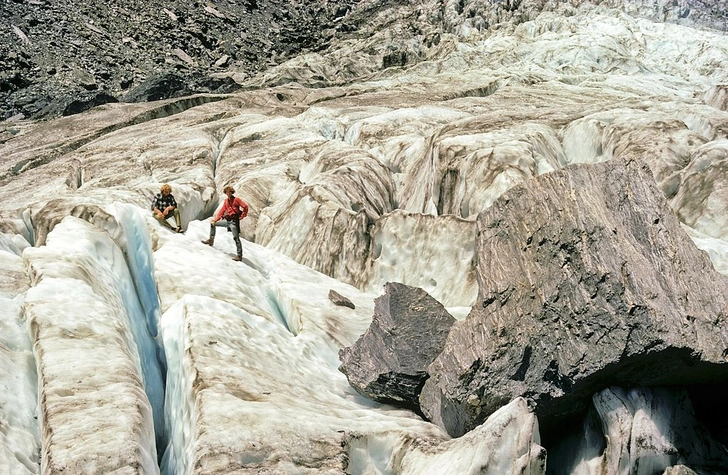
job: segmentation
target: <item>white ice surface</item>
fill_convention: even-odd
[[[39,458],[40,438],[38,430],[37,387],[37,378],[31,344],[28,338],[23,308],[25,293],[29,285],[23,265],[21,257],[0,249],[0,340],[0,474],[34,474],[39,472]]]

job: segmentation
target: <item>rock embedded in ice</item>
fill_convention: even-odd
[[[534,179],[508,192],[478,218],[478,302],[466,319],[453,325],[444,350],[428,369],[432,377],[426,382],[419,401],[423,412],[453,435],[461,435],[476,426],[493,411],[517,396],[525,396],[534,406],[542,427],[584,410],[592,393],[612,385],[685,384],[725,379],[728,374],[725,358],[728,353],[728,279],[715,271],[706,254],[698,250],[680,226],[645,163],[615,160],[593,165],[578,165]]]
[[[385,294],[376,299],[374,314],[370,327],[354,345],[343,349],[338,353],[342,363],[340,370],[347,375],[350,384],[360,393],[375,400],[417,409],[420,389],[428,377],[427,367],[441,351],[448,333],[455,320],[442,305],[423,290],[398,283],[387,283],[384,288]]]
[[[351,300],[332,289],[331,288],[328,295],[329,299],[334,305],[347,307],[352,309],[356,308],[354,304]]]

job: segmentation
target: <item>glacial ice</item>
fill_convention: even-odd
[[[142,473],[212,473],[242,466],[305,473],[340,473],[346,462],[353,473],[435,473],[448,467],[477,470],[493,461],[492,467],[526,467],[539,474],[541,456],[536,421],[519,400],[510,403],[474,432],[455,440],[410,412],[368,401],[356,393],[338,370],[338,349],[352,344],[367,327],[383,282],[394,280],[423,287],[463,319],[478,292],[472,269],[474,217],[514,184],[572,163],[592,163],[627,154],[647,160],[695,243],[710,254],[717,270],[728,272],[725,207],[726,112],[717,85],[728,82],[726,35],[645,21],[597,8],[568,17],[545,14],[537,20],[483,34],[471,24],[461,27],[459,39],[448,33],[426,60],[408,70],[389,71],[335,91],[287,85],[296,104],[282,104],[270,90],[251,91],[126,128],[158,105],[115,105],[25,129],[19,137],[0,145],[8,165],[68,147],[72,152],[5,183],[1,192],[0,270],[0,473],[110,471],[137,466]],[[254,211],[243,222],[244,262],[231,262],[235,246],[227,233],[219,233],[214,248],[202,245],[221,187],[232,183]],[[147,200],[165,182],[172,181],[187,233],[171,234],[149,216]],[[273,78],[310,60],[350,65],[364,56],[344,45],[338,58],[307,55],[273,68],[265,77]],[[604,461],[595,442],[579,453],[575,473],[594,473]],[[84,164],[83,181],[71,191],[65,180],[72,162]],[[336,307],[326,297],[332,288],[353,301],[355,309]],[[338,249],[361,257],[367,232],[373,260],[340,259]],[[33,247],[36,233],[52,227],[44,246]],[[95,133],[100,137],[75,150],[71,145]],[[91,205],[109,214],[96,219],[89,217]],[[350,233],[347,241],[334,234],[342,226]],[[356,199],[363,189],[371,200]]]

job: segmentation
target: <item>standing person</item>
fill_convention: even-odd
[[[209,239],[201,241],[203,243],[213,247],[216,228],[218,226],[227,226],[229,230],[233,232],[233,239],[236,245],[237,255],[232,260],[237,261],[242,261],[242,247],[239,235],[240,233],[240,220],[246,217],[248,212],[248,205],[239,198],[234,196],[235,190],[232,186],[226,186],[222,191],[227,197],[224,201],[222,206],[215,217],[211,221],[210,232]],[[226,223],[221,223],[222,218],[226,220]]]
[[[160,193],[156,194],[153,200],[151,208],[156,219],[163,225],[179,233],[182,232],[180,216],[176,200],[175,199],[171,192],[173,188],[168,184],[163,184],[160,190]],[[170,216],[174,216],[176,227],[175,229],[166,221]]]

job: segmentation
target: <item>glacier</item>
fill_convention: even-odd
[[[422,287],[462,321],[475,303],[478,287],[474,270],[476,216],[514,185],[576,163],[597,163],[627,157],[646,162],[684,228],[721,273],[728,275],[728,178],[725,165],[728,154],[728,40],[724,32],[655,21],[603,6],[566,7],[492,30],[479,29],[476,16],[466,21],[449,1],[448,19],[417,19],[422,29],[408,44],[396,25],[378,30],[365,40],[341,42],[325,53],[303,54],[248,80],[245,91],[227,95],[202,95],[141,104],[107,104],[83,113],[46,122],[20,121],[0,123],[9,137],[0,144],[0,269],[0,473],[160,473],[167,474],[274,473],[429,474],[438,473],[539,474],[563,468],[563,473],[677,473],[688,461],[670,457],[675,409],[686,404],[682,395],[614,388],[594,396],[594,418],[603,417],[604,427],[585,421],[586,430],[546,452],[532,408],[520,397],[503,406],[478,428],[457,439],[411,411],[371,401],[358,394],[339,370],[338,350],[354,343],[370,324],[374,303],[387,281]],[[223,186],[231,183],[252,210],[242,223],[243,263],[233,262],[234,242],[221,231],[213,249],[202,244]],[[162,183],[170,183],[180,206],[185,234],[173,234],[159,226],[148,211],[150,199]],[[405,67],[371,69],[383,51],[417,47],[420,61]],[[658,441],[642,453],[629,453],[632,437]],[[337,306],[327,298],[331,289],[350,299],[355,308]],[[308,87],[317,74],[332,80],[330,87]],[[599,439],[607,432],[615,443],[607,452]],[[460,22],[446,32],[440,21]]]

